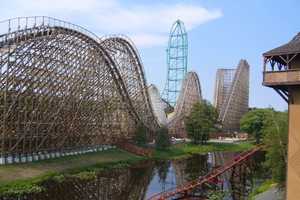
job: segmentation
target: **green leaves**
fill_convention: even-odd
[[[245,132],[254,136],[257,144],[261,142],[262,134],[264,123],[268,116],[270,116],[273,111],[274,113],[273,109],[257,109],[250,111],[243,116],[240,122],[240,129]]]
[[[288,116],[287,112],[278,112],[273,109],[258,109],[248,112],[241,120],[241,130],[246,132],[252,135],[256,138],[257,143],[263,142],[266,150],[266,160],[265,164],[266,168],[271,170],[272,177],[274,181],[282,185],[285,181],[286,177],[287,148],[288,130]]]
[[[194,105],[191,112],[189,116],[186,117],[185,122],[185,127],[188,134],[188,137],[192,139],[194,143],[205,143],[209,138],[209,134],[214,131],[215,131],[215,124],[217,123],[217,119],[218,115],[216,110],[208,101],[204,100],[201,102],[199,102],[195,104]]]
[[[267,151],[266,158],[266,166],[271,169],[272,175],[273,180],[281,185],[285,184],[286,174],[287,153],[288,133],[288,116],[287,112],[274,112],[264,121],[263,132],[263,140],[265,147]]]

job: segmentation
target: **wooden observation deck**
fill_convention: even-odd
[[[264,62],[263,85],[269,87],[274,88],[277,93],[288,103],[289,117],[288,151],[287,187],[287,191],[286,200],[300,200],[300,194],[299,192],[300,188],[300,120],[300,32],[289,42],[263,54]]]

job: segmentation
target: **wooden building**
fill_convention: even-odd
[[[287,184],[287,200],[300,200],[300,127],[300,33],[298,33],[290,42],[267,52],[263,54],[264,60],[264,68],[263,85],[269,87],[274,88],[277,93],[288,103],[289,117],[288,159]]]

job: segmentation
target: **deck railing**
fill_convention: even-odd
[[[277,71],[268,71],[264,72],[264,77],[263,84],[267,86],[286,85],[300,85],[300,69],[289,69],[291,70]]]

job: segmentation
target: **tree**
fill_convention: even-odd
[[[147,142],[147,132],[145,126],[143,124],[139,124],[137,128],[136,133],[134,139],[135,143],[139,146],[145,146]]]
[[[163,127],[158,130],[155,142],[156,148],[162,150],[167,149],[171,144],[168,132],[168,129],[165,127]]]
[[[271,174],[273,180],[281,185],[284,185],[286,178],[287,151],[288,135],[288,116],[287,112],[278,112],[273,109],[258,109],[249,112],[242,118],[241,123],[241,129],[255,136],[257,144],[258,143],[262,142],[266,151],[266,160],[264,164],[266,167],[266,169],[270,169]]]
[[[264,122],[269,114],[270,116],[273,111],[273,109],[256,109],[250,111],[243,116],[240,122],[240,129],[245,132],[246,132],[251,135],[256,139],[256,144],[260,143],[262,136]]]
[[[275,111],[268,115],[264,122],[263,131],[263,141],[266,151],[266,160],[265,164],[267,168],[271,169],[272,179],[281,185],[284,185],[286,178],[287,151],[288,135],[288,116],[287,112],[275,112]]]
[[[212,132],[216,131],[215,124],[216,126],[218,114],[216,110],[208,101],[204,100],[201,102],[199,102],[193,105],[192,109],[189,115],[186,117],[185,122],[185,128],[187,132],[189,138],[191,138],[194,143],[199,143],[203,144],[206,143],[209,138],[209,134]]]

